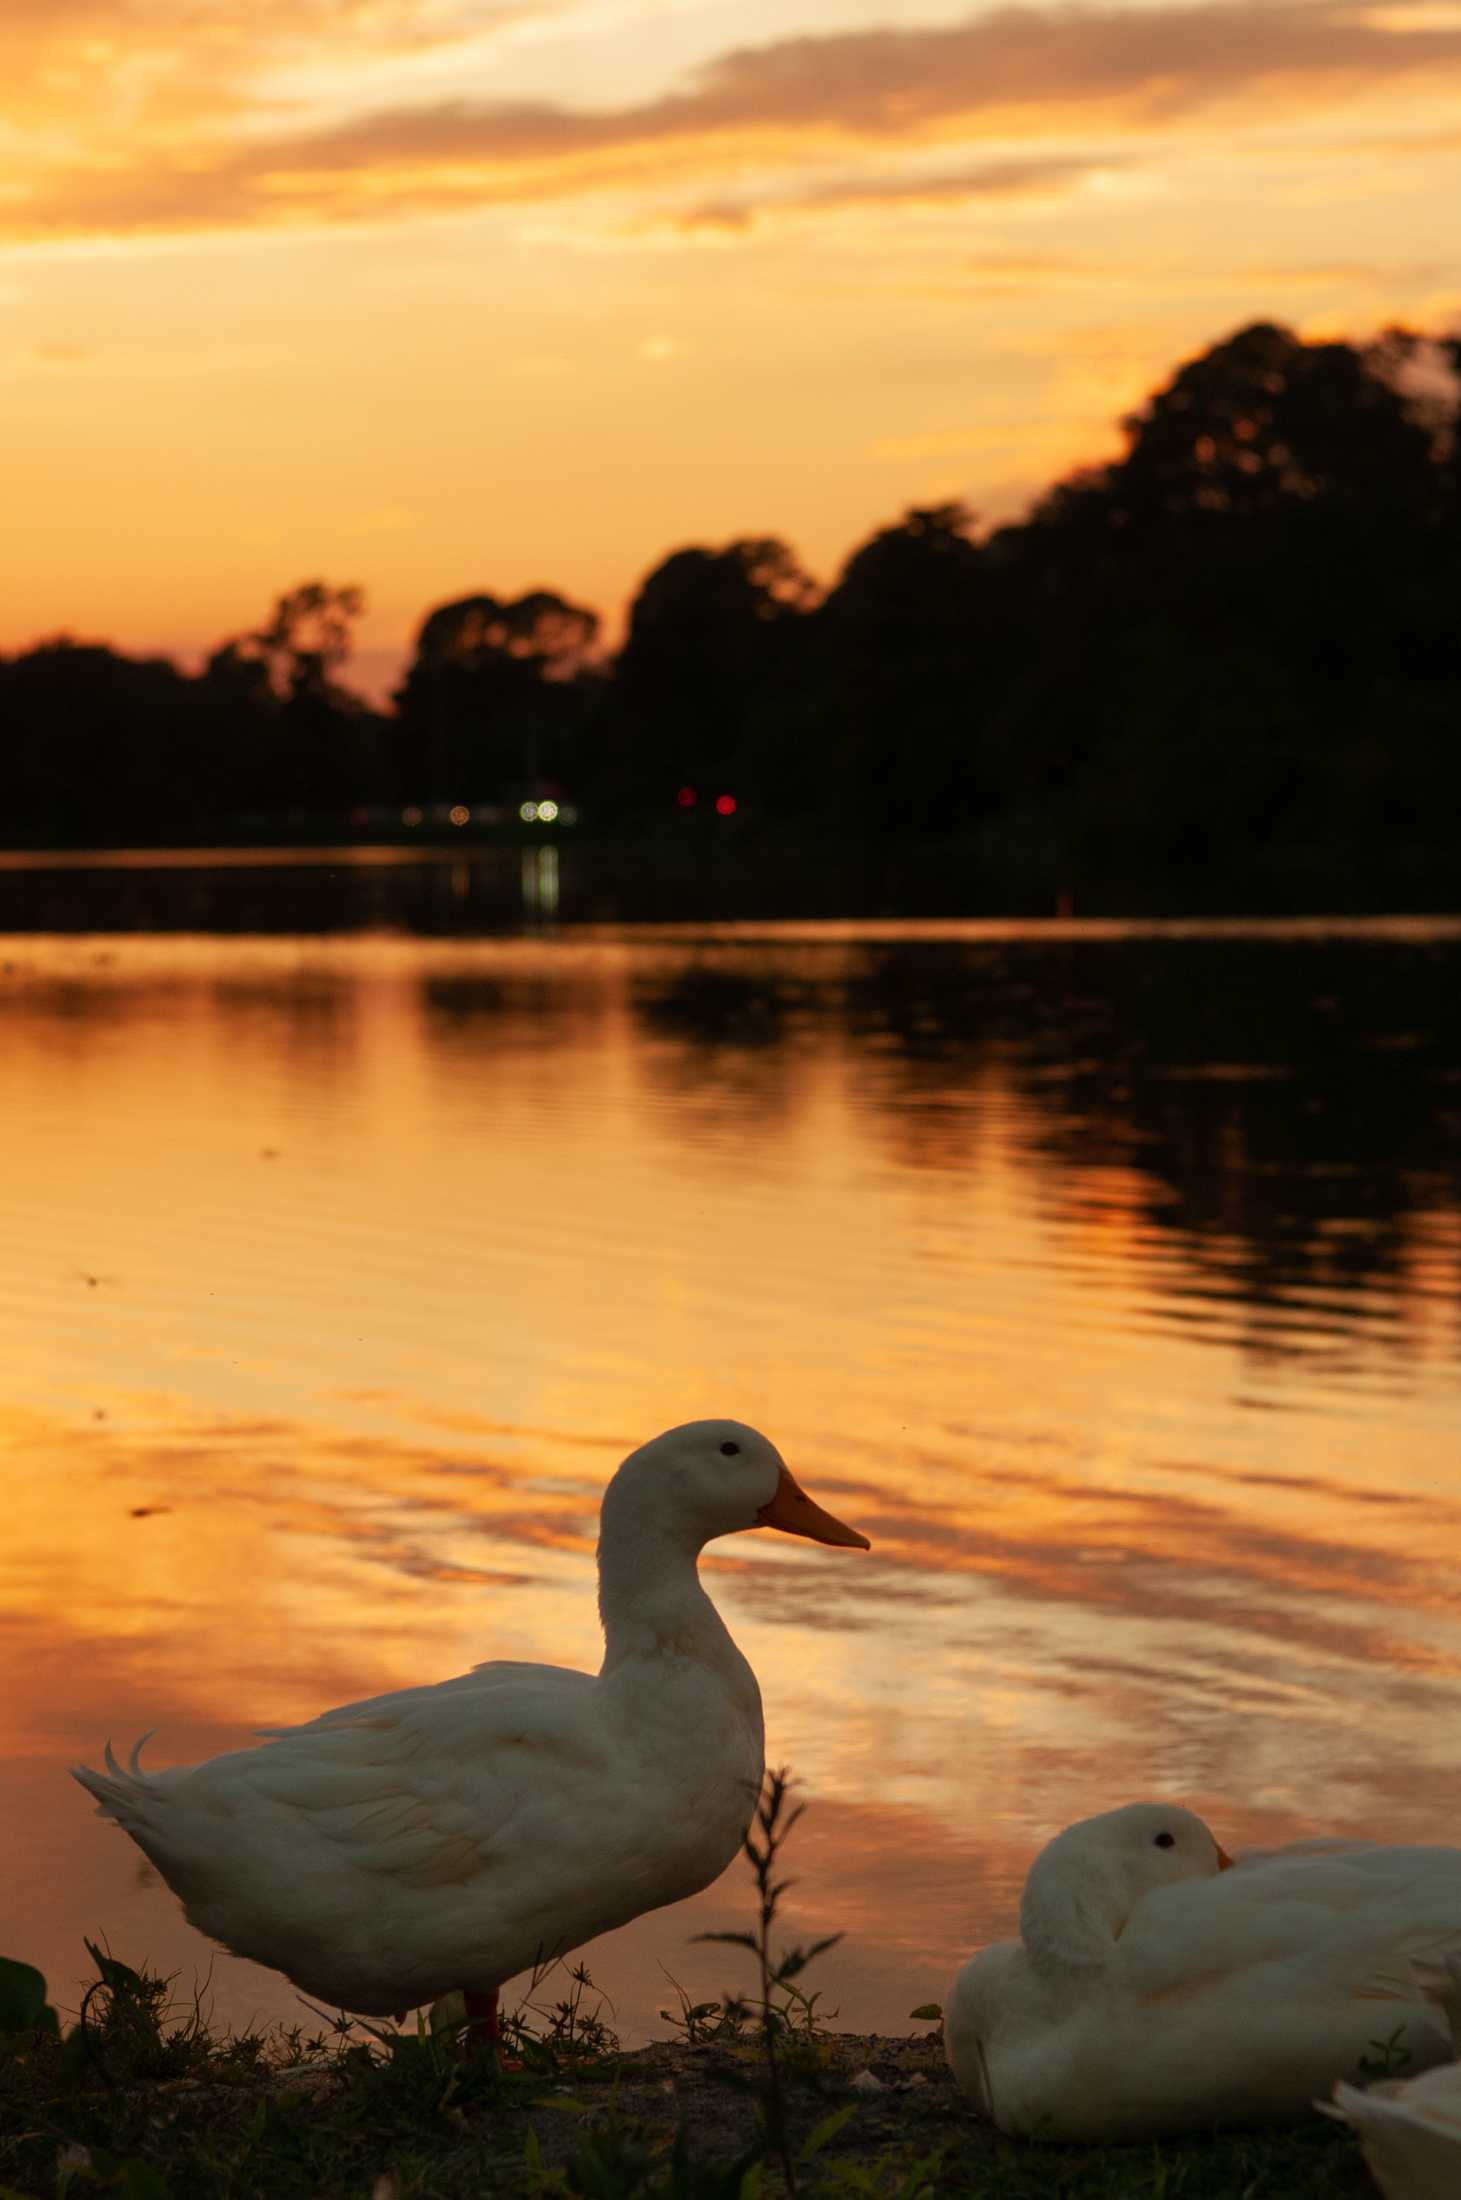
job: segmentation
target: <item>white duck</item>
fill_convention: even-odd
[[[1368,2165],[1387,2200],[1454,2200],[1461,2187],[1461,2059],[1454,2059],[1410,2079],[1387,2080],[1361,2091],[1341,2081],[1334,2086],[1334,2106],[1321,2101],[1315,2105],[1356,2129]],[[1461,2058],[1461,1947],[1453,1943],[1430,1961],[1412,1957],[1411,1967],[1416,1986],[1442,2010],[1450,2029],[1452,2058]]]
[[[606,1651],[598,1674],[504,1660],[443,1682],[344,1705],[303,1726],[269,1731],[263,1745],[155,1773],[119,1767],[108,1744],[105,1773],[78,1767],[75,1776],[134,1839],[181,1898],[191,1923],[238,1954],[274,1968],[327,2003],[362,2013],[400,2012],[459,1988],[478,2029],[496,2038],[498,1988],[518,1972],[709,1884],[736,1855],[763,1776],[763,1723],[758,1683],[698,1580],[696,1557],[710,1538],[766,1525],[832,1545],[869,1545],[805,1496],[768,1439],[735,1420],[706,1420],[673,1428],[628,1456],[602,1499],[597,1572]]]
[[[946,2000],[946,2052],[957,2081],[1002,2129],[1015,2135],[1056,2140],[1110,2140],[1300,2117],[1339,2077],[1350,2077],[1396,2033],[1417,2071],[1445,2057],[1449,2045],[1436,2008],[1410,1980],[1406,1952],[1461,1926],[1461,1849],[1310,1840],[1231,1863],[1200,1818],[1176,1806],[1145,1802],[1072,1825],[1041,1852],[1029,1872],[1020,1907],[1021,1940],[981,1950],[960,1972]]]

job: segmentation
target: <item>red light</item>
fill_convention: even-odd
[[[697,800],[696,790],[689,786],[682,786],[678,791],[676,798],[677,805],[684,808],[694,807]]]
[[[720,816],[729,816],[735,813],[737,806],[736,800],[731,794],[721,794],[715,798],[715,809]]]

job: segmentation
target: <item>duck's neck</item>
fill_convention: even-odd
[[[599,1604],[605,1638],[604,1675],[633,1658],[673,1656],[693,1660],[740,1675],[746,1665],[698,1577],[699,1547],[671,1522],[640,1517],[630,1508],[605,1504],[598,1550]]]
[[[1020,1907],[1020,1934],[1029,1956],[1039,1969],[1088,1971],[1105,1965],[1111,1958],[1128,1913],[1128,1906],[1112,1878],[1097,1867],[1085,1868],[1077,1857],[1046,1854],[1037,1859],[1028,1876]]]

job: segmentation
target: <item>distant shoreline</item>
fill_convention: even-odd
[[[578,827],[550,832],[519,822],[412,839],[223,839],[187,844],[0,846],[0,932],[189,930],[491,932],[529,928],[836,925],[983,931],[986,936],[1087,939],[1124,934],[1294,937],[1324,933],[1444,938],[1461,929],[1461,897],[1412,891],[1345,892],[1301,862],[1264,880],[1234,880],[1224,895],[1180,879],[1096,880],[1059,889],[990,875],[978,847],[957,839],[879,843],[808,835],[749,818],[728,830],[667,827],[639,833]]]

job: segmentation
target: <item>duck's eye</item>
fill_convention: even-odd
[[[1154,1836],[1154,1845],[1163,1848],[1172,1848],[1175,1844],[1175,1836],[1169,1831],[1163,1831]]]
[[[739,1444],[732,1440],[728,1440],[719,1447],[722,1454],[726,1456],[738,1455],[740,1449]]]

